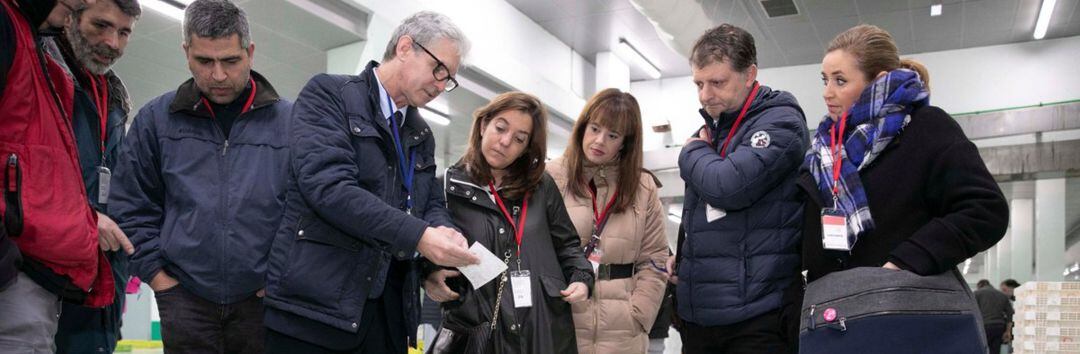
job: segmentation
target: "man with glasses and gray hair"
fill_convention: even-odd
[[[316,75],[299,94],[291,121],[291,157],[285,211],[271,253],[266,301],[267,351],[285,353],[406,353],[419,325],[419,255],[441,266],[455,267],[478,263],[460,232],[455,231],[445,208],[445,198],[435,176],[435,138],[416,109],[458,85],[454,78],[469,47],[463,33],[444,15],[424,11],[405,18],[391,38],[381,64],[373,61],[358,76]]]
[[[284,209],[284,193],[288,170],[287,120],[292,104],[280,98],[268,79],[251,69],[254,49],[245,12],[228,0],[196,0],[187,6],[183,26],[183,47],[192,77],[174,90],[152,100],[139,111],[122,146],[115,171],[109,210],[135,246],[129,268],[153,288],[161,321],[161,333],[166,353],[262,353],[264,344],[263,299],[267,261],[274,235]]]

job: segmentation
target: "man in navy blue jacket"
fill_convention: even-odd
[[[358,76],[316,75],[300,93],[293,112],[290,167],[285,210],[271,253],[266,303],[267,349],[273,353],[406,353],[408,342],[413,342],[419,319],[419,286],[417,254],[442,266],[461,266],[477,262],[462,235],[452,229],[442,189],[435,177],[435,138],[416,108],[458,85],[454,77],[469,46],[461,31],[444,15],[423,11],[405,19],[391,38],[381,64],[372,61]]]
[[[136,247],[129,267],[154,290],[161,319],[161,332],[166,352],[229,353],[263,353],[262,299],[268,255],[284,206],[284,193],[288,164],[287,125],[291,104],[280,98],[266,78],[250,69],[254,50],[244,12],[227,0],[197,0],[186,8],[183,45],[193,77],[175,91],[159,96],[144,106],[136,116],[120,152],[109,209]]]
[[[91,308],[65,302],[62,306],[61,316],[55,340],[57,353],[113,352],[119,338],[124,297],[129,273],[127,268],[128,258],[134,249],[127,237],[107,214],[107,201],[111,183],[130,110],[130,102],[125,85],[111,68],[123,54],[135,24],[142,12],[137,0],[100,0],[93,4],[73,11],[63,33],[46,39],[44,45],[48,54],[62,66],[73,79],[75,96],[71,124],[77,147],[82,174],[90,204],[97,212],[99,243],[111,266],[116,290],[114,302],[103,308]]]
[[[686,185],[682,223],[686,236],[680,240],[676,298],[678,315],[683,321],[681,335],[686,353],[774,353],[794,350],[791,325],[797,317],[801,288],[800,259],[797,247],[800,241],[802,205],[797,196],[797,172],[807,147],[808,133],[801,108],[790,93],[773,90],[756,82],[756,50],[753,39],[744,29],[725,24],[707,31],[694,46],[689,60],[702,108],[700,114],[707,124],[684,145],[679,157],[680,174]]]

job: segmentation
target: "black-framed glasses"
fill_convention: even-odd
[[[449,92],[458,87],[458,83],[455,78],[451,76],[447,66],[432,53],[419,43],[414,41],[416,45],[436,61],[436,65],[432,73],[434,77],[437,81],[445,81],[446,85],[443,92]]]

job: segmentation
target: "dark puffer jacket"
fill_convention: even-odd
[[[800,258],[798,247],[801,229],[802,204],[799,199],[796,183],[799,168],[808,145],[808,134],[803,113],[791,93],[776,91],[762,85],[751,106],[728,146],[726,159],[719,154],[719,147],[731,129],[738,112],[722,114],[713,135],[716,144],[695,141],[685,145],[679,157],[680,172],[686,186],[682,225],[686,231],[678,267],[677,310],[681,319],[705,326],[714,326],[736,323],[778,308],[782,305],[783,291],[799,276]],[[707,220],[706,204],[726,212],[725,216],[711,222]],[[707,120],[712,119],[702,110],[701,115]]]

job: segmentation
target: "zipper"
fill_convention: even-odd
[[[3,191],[6,208],[4,219],[4,226],[8,234],[13,237],[21,235],[23,228],[23,215],[21,195],[21,172],[17,154],[11,153],[8,158],[7,165],[4,171],[4,187]]]
[[[228,147],[229,147],[229,141],[227,137],[224,141],[221,155],[224,157],[226,155]]]
[[[874,289],[849,295],[817,304],[818,307],[822,307],[833,304],[857,297],[886,292],[909,291],[929,292],[947,294],[954,293],[957,291],[944,289],[925,288],[905,287],[890,287],[888,288]]]

